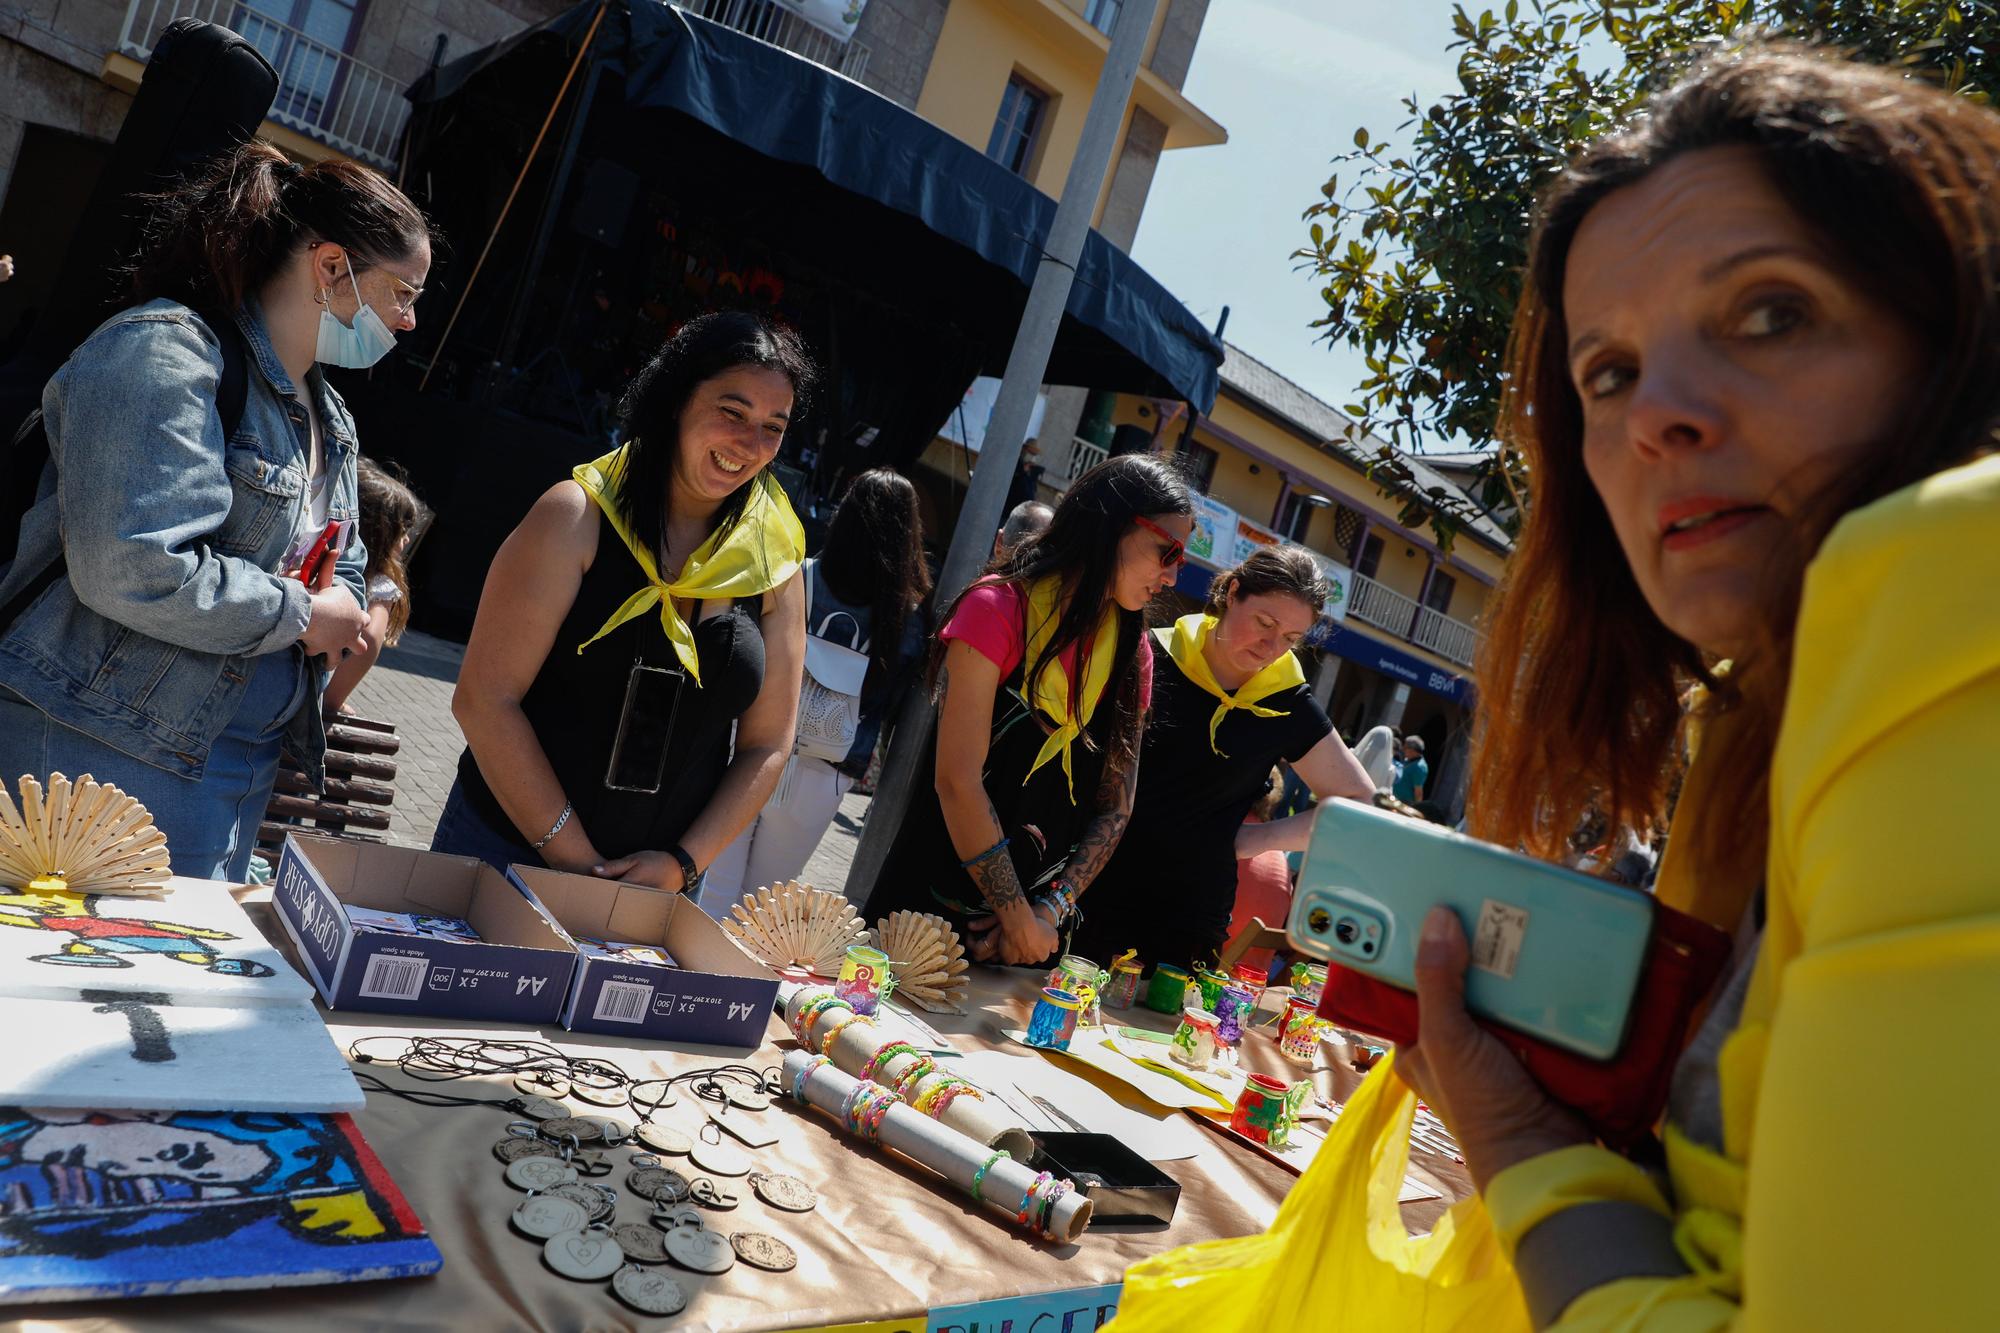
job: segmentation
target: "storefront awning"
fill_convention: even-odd
[[[593,60],[612,60],[624,78],[624,106],[677,112],[767,159],[810,170],[832,187],[822,198],[771,200],[803,229],[824,228],[852,237],[867,231],[859,206],[894,210],[1014,278],[1024,301],[1057,205],[1027,182],[929,122],[861,85],[798,56],[653,0],[611,3],[592,48]],[[1206,413],[1216,397],[1222,345],[1178,300],[1124,253],[1093,230],[1086,240],[1046,380],[1182,399]],[[513,38],[444,66],[411,90],[418,106],[447,101],[479,72],[551,37],[574,48],[598,7],[589,2]],[[994,333],[981,352],[988,373],[1002,372],[1019,310],[994,320]],[[855,282],[866,281],[877,256],[855,255]],[[934,271],[901,279],[950,285],[954,274]]]

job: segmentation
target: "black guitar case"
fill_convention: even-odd
[[[21,517],[32,502],[46,455],[12,446],[21,423],[39,404],[43,385],[94,327],[129,302],[123,269],[137,249],[142,218],[133,197],[172,186],[253,137],[269,111],[280,80],[270,63],[240,35],[215,24],[184,18],[171,23],[159,39],[88,206],[77,222],[54,289],[65,299],[47,302],[22,350],[0,370],[0,569],[13,560]]]

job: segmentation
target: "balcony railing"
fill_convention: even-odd
[[[1059,490],[1065,490],[1076,479],[1095,466],[1106,461],[1110,455],[1107,448],[1079,435],[1071,440],[1068,452],[1055,460],[1044,480]]]
[[[1358,573],[1353,576],[1347,614],[1353,618],[1414,642],[1452,661],[1468,667],[1473,665],[1479,643],[1479,633],[1470,625],[1423,606],[1413,599]]]
[[[679,0],[680,8],[803,57],[855,80],[862,81],[870,58],[870,47],[851,39],[845,43],[771,0]]]
[[[408,109],[402,86],[385,73],[237,0],[130,0],[119,50],[142,63],[150,58],[154,44],[170,23],[179,18],[196,18],[230,28],[256,47],[280,74],[280,86],[268,118],[351,157],[385,168],[393,166]]]

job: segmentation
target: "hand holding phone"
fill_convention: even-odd
[[[1471,943],[1471,966],[1466,977],[1466,1006],[1474,1014],[1594,1059],[1609,1059],[1619,1051],[1653,927],[1655,903],[1648,895],[1520,855],[1438,827],[1346,800],[1332,800],[1319,807],[1287,926],[1295,948],[1407,990],[1413,990],[1421,924],[1434,905],[1452,909]]]

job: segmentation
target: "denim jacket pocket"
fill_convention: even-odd
[[[216,548],[227,554],[258,560],[271,546],[274,529],[283,535],[279,547],[288,539],[303,503],[304,477],[298,469],[271,461],[264,455],[252,433],[241,432],[227,443],[224,465],[232,483],[231,511],[212,539]]]

